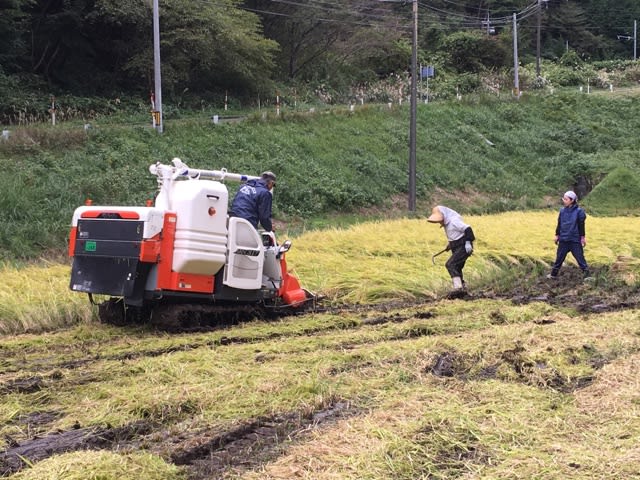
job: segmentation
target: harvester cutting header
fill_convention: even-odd
[[[230,320],[238,314],[283,313],[302,309],[314,301],[314,296],[300,286],[298,279],[288,272],[285,255],[292,245],[289,239],[279,246],[273,232],[259,232],[248,220],[228,215],[228,191],[224,181],[246,182],[257,177],[217,170],[191,169],[179,159],[174,158],[171,165],[156,163],[148,168],[157,177],[158,192],[153,206],[100,206],[86,205],[75,209],[70,235],[69,254],[73,259],[70,288],[75,291],[87,293],[94,304],[94,295],[104,295],[112,297],[98,305],[101,321],[122,324],[150,320],[164,327],[188,328],[225,319]]]

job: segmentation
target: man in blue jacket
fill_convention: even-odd
[[[586,243],[585,225],[586,215],[585,210],[578,206],[577,199],[577,195],[572,191],[567,191],[562,198],[563,206],[559,213],[555,234],[555,242],[557,246],[556,260],[552,267],[551,271],[547,278],[553,279],[556,278],[563,263],[568,253],[571,252],[583,273],[583,277],[586,279],[590,277],[589,268],[584,256],[584,247]]]
[[[259,223],[265,231],[272,231],[272,190],[276,183],[276,176],[270,171],[262,173],[261,178],[247,181],[237,192],[234,198],[230,212],[230,216],[240,217],[248,220],[257,230]]]

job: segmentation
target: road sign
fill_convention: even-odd
[[[425,78],[434,77],[435,75],[435,70],[434,66],[427,66],[421,68],[421,78]]]

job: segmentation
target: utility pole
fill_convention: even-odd
[[[417,106],[417,51],[418,43],[417,39],[418,35],[418,0],[413,0],[413,24],[412,47],[411,72],[410,122],[409,157],[409,191],[408,208],[409,212],[416,212],[416,128]]]
[[[634,37],[633,57],[634,61],[638,60],[637,59],[637,20],[634,20],[634,32],[633,39]]]
[[[154,66],[155,98],[155,111],[153,112],[155,120],[156,129],[158,133],[163,133],[163,127],[162,102],[161,84],[160,57],[159,19],[159,11],[158,0],[153,0],[153,20],[154,52]]]
[[[541,0],[538,0],[537,13],[537,29],[536,52],[536,77],[539,78],[541,74],[540,69],[541,44]]]
[[[417,98],[417,59],[418,37],[418,0],[412,0],[412,11],[413,21],[411,66],[410,105],[409,153],[409,179],[408,186],[409,190],[408,201],[408,208],[409,212],[415,212],[416,208],[416,148]],[[380,2],[401,2],[405,3],[405,0],[377,0]]]
[[[513,45],[514,67],[514,92],[518,100],[520,96],[519,81],[519,64],[518,57],[517,24],[517,20],[516,13],[513,13]]]

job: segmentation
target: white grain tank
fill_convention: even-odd
[[[224,265],[226,260],[228,192],[226,186],[218,181],[204,180],[183,180],[174,182],[171,189],[170,209],[176,212],[177,218],[172,269],[176,272],[183,273],[207,275],[215,275]]]

